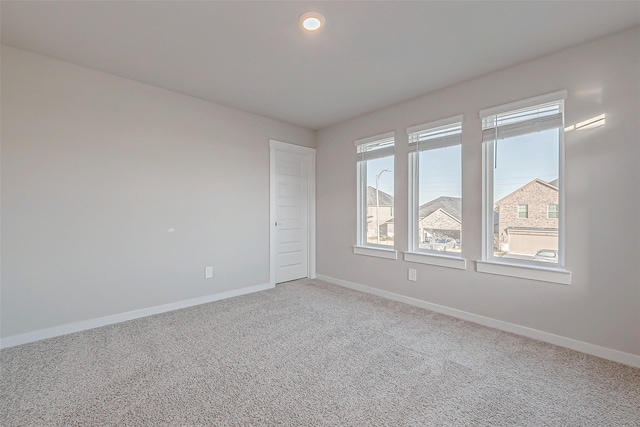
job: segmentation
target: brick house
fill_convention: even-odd
[[[511,253],[525,255],[534,255],[539,249],[558,249],[558,193],[557,180],[548,183],[539,179],[535,179],[499,200],[494,204],[498,213],[497,220],[496,240],[500,250]]]
[[[419,235],[421,244],[429,241],[434,238],[443,237],[460,241],[461,225],[461,198],[442,196],[419,206]]]

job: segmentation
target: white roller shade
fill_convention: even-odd
[[[482,117],[483,127],[483,142],[505,139],[532,133],[563,127],[563,114],[561,101],[543,105]]]
[[[379,135],[380,139],[375,139],[379,137],[368,138],[364,140],[360,140],[355,142],[357,150],[357,160],[360,161],[377,159],[392,156],[394,155],[394,148],[395,138],[393,133],[389,134]]]
[[[432,149],[439,148],[461,144],[461,122],[456,122],[441,126],[426,128],[415,127],[407,129],[409,144],[410,148],[420,151],[424,151]]]

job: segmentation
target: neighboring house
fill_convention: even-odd
[[[557,180],[548,183],[539,179],[535,179],[501,199],[495,203],[498,214],[497,240],[500,250],[511,253],[526,255],[535,255],[539,249],[558,249],[558,193]]]
[[[376,195],[376,188],[369,186],[367,188],[367,238],[370,243],[377,237],[376,226],[380,226],[380,239],[385,241],[393,238],[394,232],[393,226],[394,206],[394,197],[384,191],[378,190]],[[379,219],[375,216],[379,214]],[[376,204],[376,196],[378,202]]]
[[[454,239],[459,245],[461,229],[461,198],[442,196],[419,206],[419,227],[420,245],[432,242],[438,239]]]

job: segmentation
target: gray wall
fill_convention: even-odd
[[[317,137],[317,232],[318,274],[373,287],[437,304],[640,356],[640,172],[640,27],[630,30],[475,79],[321,130]],[[479,273],[475,272],[475,260],[481,259],[481,124],[477,113],[482,109],[555,91],[567,88],[569,95],[566,104],[566,126],[606,113],[606,126],[598,129],[568,132],[566,136],[566,265],[574,276],[571,286]],[[395,188],[396,202],[396,249],[403,252],[407,247],[407,179],[407,146],[406,127],[463,113],[463,255],[469,261],[467,271],[354,255],[351,248],[356,241],[356,174],[354,140],[392,130],[396,132]],[[407,281],[408,267],[418,269],[418,282]]]
[[[8,336],[269,282],[269,138],[314,147],[314,132],[31,53],[3,46],[1,75],[2,141],[2,249],[1,337]],[[214,279],[204,280],[204,266],[214,265]]]

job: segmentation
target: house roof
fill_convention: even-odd
[[[510,197],[520,190],[524,189],[524,188],[532,186],[536,184],[545,186],[553,190],[558,191],[558,181],[557,179],[548,183],[536,177],[535,179],[522,186],[508,194],[502,198],[495,202],[496,205],[501,203],[506,199]]]
[[[394,197],[385,192],[381,190],[378,190],[378,206],[394,206]],[[367,206],[376,206],[376,188],[369,186],[367,188]]]
[[[439,209],[441,209],[448,214],[457,220],[461,222],[461,198],[441,196],[424,204],[419,207],[419,218],[421,219],[430,215]]]

